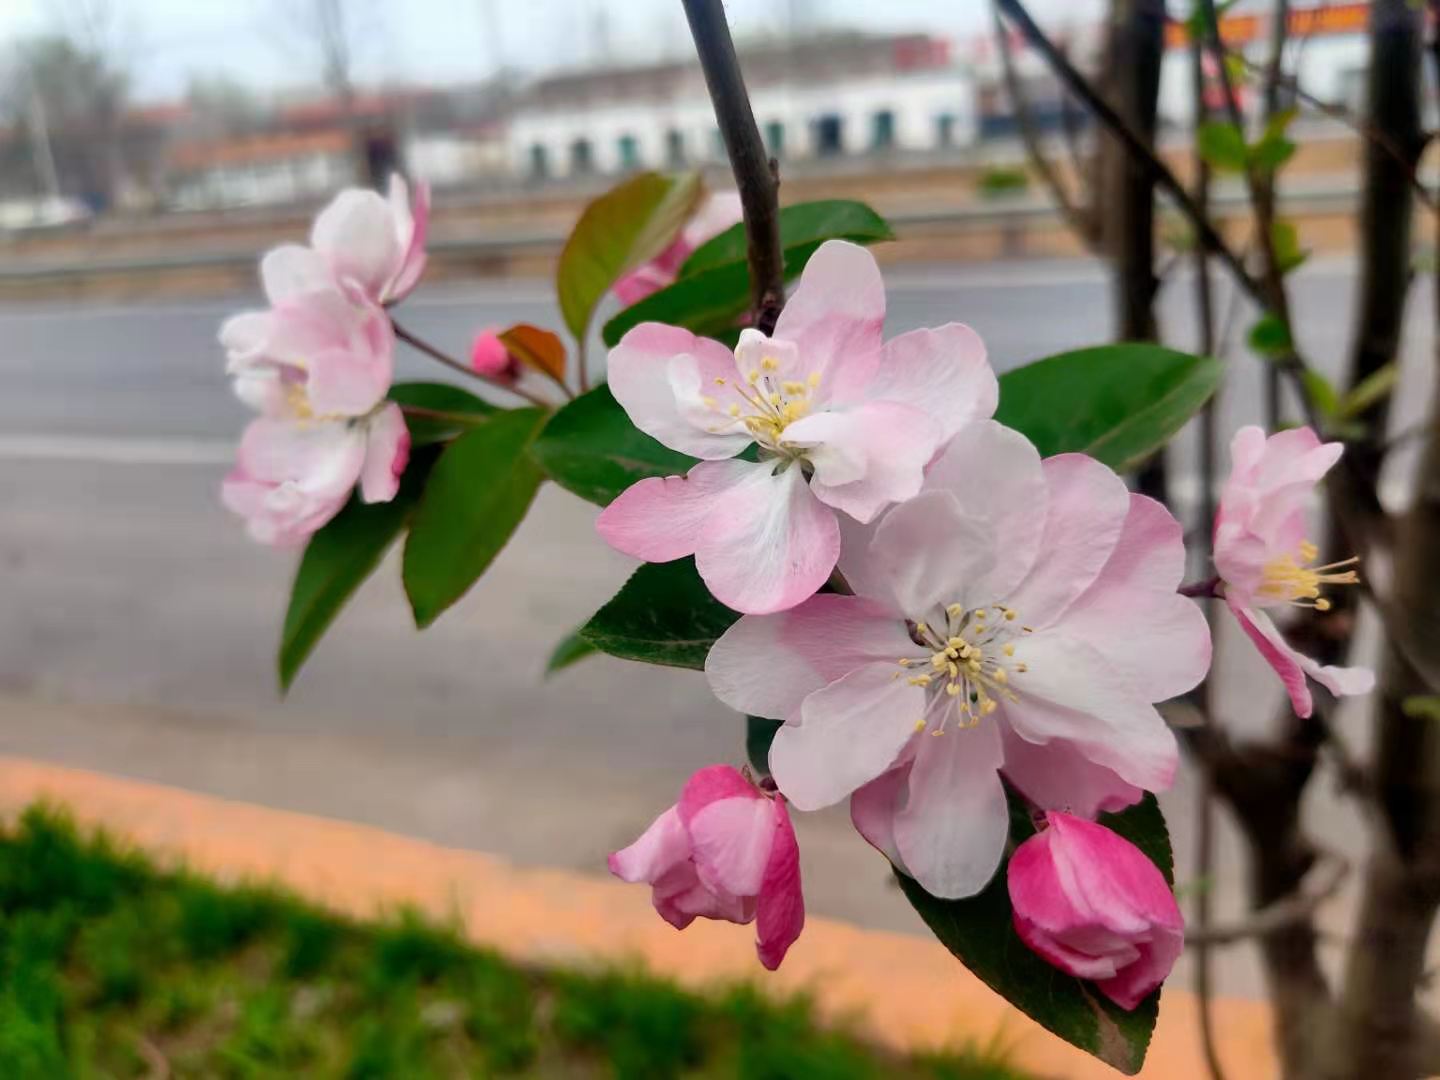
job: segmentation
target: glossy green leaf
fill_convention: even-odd
[[[828,239],[843,239],[862,244],[868,244],[893,239],[893,233],[887,222],[867,204],[853,200],[836,199],[808,202],[784,207],[778,212],[782,247],[787,250],[821,243]],[[694,251],[681,267],[680,276],[684,277],[708,269],[746,260],[747,239],[742,223],[735,225],[707,241]]]
[[[1203,159],[1215,169],[1226,171],[1242,172],[1246,169],[1249,161],[1248,150],[1244,137],[1237,126],[1227,121],[1209,121],[1199,127],[1196,134],[1198,151]]]
[[[313,649],[361,583],[378,567],[386,551],[402,532],[424,490],[426,479],[437,455],[434,450],[422,450],[411,457],[396,498],[387,503],[365,504],[355,494],[339,514],[311,537],[301,558],[293,584],[277,657],[278,678],[282,692],[287,691]]]
[[[1293,344],[1289,330],[1284,321],[1273,313],[1267,312],[1260,316],[1251,328],[1247,337],[1247,343],[1252,350],[1261,356],[1271,358],[1285,355],[1293,349]]]
[[[412,406],[446,416],[419,416],[407,413],[406,421],[414,447],[449,440],[500,409],[460,387],[446,383],[420,382],[394,383],[388,395],[389,399],[405,406]]]
[[[604,384],[573,400],[555,413],[530,448],[530,453],[548,475],[561,486],[588,501],[603,506],[636,481],[651,476],[684,475],[696,459],[669,449],[636,428]]]
[[[1067,975],[1030,950],[1014,931],[1004,865],[979,895],[963,900],[942,900],[931,896],[913,880],[896,872],[903,893],[938,939],[973,973],[1010,1002],[1058,1036],[1127,1074],[1134,1074],[1142,1067],[1158,1012],[1159,990],[1128,1013],[1099,993],[1091,983]],[[1173,883],[1171,848],[1165,824],[1153,795],[1147,794],[1141,803],[1116,815],[1102,815],[1100,821],[1140,847]],[[1011,796],[1011,840],[1017,845],[1035,832],[1023,800]]]
[[[995,419],[1027,435],[1043,455],[1083,451],[1119,471],[1133,468],[1165,444],[1208,399],[1219,385],[1223,370],[1220,362],[1147,343],[1121,343],[1060,354],[1006,373],[1000,379],[1000,399]]]
[[[641,565],[612,600],[599,610],[580,631],[581,636],[595,647],[614,656],[648,663],[701,670],[713,642],[741,616],[714,599],[696,571],[692,558],[666,563]]]
[[[624,273],[661,253],[671,242],[698,205],[704,191],[698,174],[686,173],[674,177],[648,171],[628,179],[591,202],[580,217],[558,260],[556,275],[557,296],[566,325],[578,341],[584,340],[597,303]]]
[[[754,716],[747,716],[746,743],[747,758],[753,770],[760,776],[768,776],[770,772],[768,761],[769,750],[776,734],[782,725],[782,721]]]
[[[431,473],[424,496],[416,512],[404,551],[402,578],[418,627],[427,627],[470,588],[504,546],[524,516],[544,476],[526,451],[546,415],[542,410],[529,408],[499,412],[452,442],[442,454]]]
[[[546,664],[545,675],[548,677],[597,652],[596,647],[580,636],[580,630],[576,629],[556,644]]]

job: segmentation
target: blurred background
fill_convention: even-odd
[[[107,0],[2,0],[0,30],[0,752],[112,772],[268,805],[351,819],[528,863],[595,871],[667,804],[694,767],[743,758],[743,727],[692,673],[639,670],[602,655],[544,682],[549,649],[611,594],[630,568],[593,535],[593,510],[553,486],[476,590],[422,638],[413,630],[396,573],[377,574],[342,616],[284,702],[272,668],[294,557],[252,546],[216,497],[246,411],[231,398],[214,334],[222,317],[256,302],[255,259],[270,244],[304,238],[312,213],[341,186],[377,184],[393,170],[431,183],[436,195],[426,286],[406,302],[407,324],[457,354],[484,325],[561,325],[547,274],[584,202],[634,170],[700,168],[719,190],[729,171],[679,4],[668,0],[405,0]],[[1083,172],[1095,149],[1088,119],[1019,40],[996,37],[988,2],[736,1],[728,5],[759,127],[780,165],[782,202],[846,196],[869,201],[895,225],[899,240],[878,250],[889,283],[889,333],[960,319],[980,330],[999,370],[1117,335],[1106,271],[1032,178],[1000,60],[1010,50],[1034,130],[1064,176]],[[1360,139],[1329,109],[1303,107],[1289,134],[1299,144],[1278,195],[1311,258],[1292,284],[1297,334],[1320,370],[1339,372],[1351,319]],[[841,810],[800,823],[810,909],[877,928],[923,929]],[[1367,3],[1293,4],[1287,49],[1306,94],[1340,112],[1358,106],[1367,62]],[[1183,32],[1172,24],[1161,79],[1157,144],[1182,175],[1189,170],[1193,97]],[[1240,730],[1268,722],[1279,688],[1257,657],[1227,644],[1221,710]],[[1407,427],[1428,397],[1431,310],[1425,289],[1409,305],[1394,426]],[[1183,347],[1193,332],[1184,228],[1162,219],[1163,281],[1158,310],[1167,340]],[[1036,0],[1033,13],[1085,71],[1100,64],[1102,3]],[[1258,65],[1268,50],[1266,4],[1241,0],[1224,18],[1224,40]],[[1222,433],[1259,418],[1259,364],[1235,364],[1222,406]],[[1212,889],[1221,915],[1242,910],[1240,849],[1226,835]],[[1227,349],[1240,349],[1255,312],[1227,281],[1216,284]],[[1258,997],[1259,977],[1246,948],[1225,953],[1219,991]],[[1183,438],[1171,452],[1171,496],[1182,514],[1197,493],[1190,441]],[[1329,798],[1308,809],[1340,849],[1360,834],[1356,815]],[[1169,798],[1184,884],[1189,776]],[[1238,179],[1214,186],[1216,214],[1246,214]],[[440,376],[414,354],[400,356],[400,377]],[[1365,746],[1358,714],[1342,713],[1357,746]]]

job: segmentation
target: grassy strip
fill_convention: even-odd
[[[63,813],[37,806],[0,834],[0,1073],[15,1080],[79,1077],[386,1077],[555,1076],[804,1078],[822,1080],[874,1077],[937,1080],[1018,1080],[1019,1075],[989,1054],[967,1053],[901,1058],[877,1050],[850,1033],[820,1027],[803,997],[776,1002],[745,986],[699,996],[635,971],[531,971],[465,943],[457,932],[407,912],[382,923],[347,922],[273,888],[223,887],[189,872],[166,871],[99,834],[82,837]]]

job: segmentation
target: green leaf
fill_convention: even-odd
[[[566,404],[553,416],[531,446],[530,453],[547,474],[561,486],[588,501],[603,506],[636,481],[651,476],[686,474],[696,459],[669,449],[636,428],[604,384]]]
[[[801,203],[782,208],[779,212],[779,224],[782,247],[787,250],[836,238],[867,244],[894,239],[893,233],[887,222],[867,204],[852,200],[836,199]],[[739,223],[710,239],[694,251],[679,270],[682,277],[723,265],[745,261],[747,242],[743,223]]]
[[[714,599],[697,573],[692,558],[666,563],[642,565],[618,592],[580,631],[581,636],[595,647],[616,657],[655,664],[701,670],[712,643],[741,616]]]
[[[1227,171],[1244,172],[1248,163],[1248,151],[1243,134],[1236,125],[1227,121],[1209,121],[1199,127],[1196,134],[1198,151],[1203,159],[1214,168]]]
[[[1120,472],[1134,467],[1165,444],[1208,399],[1218,386],[1223,372],[1221,362],[1146,343],[1121,343],[1060,354],[1008,372],[1000,378],[1000,399],[995,419],[1029,437],[1043,455],[1083,451]]]
[[[1344,397],[1337,405],[1335,410],[1336,418],[1340,420],[1351,419],[1365,412],[1392,393],[1398,381],[1399,369],[1395,361],[1391,361],[1374,371]]]
[[[697,206],[704,192],[698,173],[687,173],[672,177],[647,171],[629,179],[592,201],[582,214],[559,257],[556,274],[557,296],[565,322],[577,341],[584,341],[596,305],[622,274],[658,255],[669,245]]]
[[[1407,718],[1440,722],[1440,696],[1428,695],[1416,695],[1405,698],[1402,702],[1402,711]]]
[[[1310,254],[1299,246],[1298,231],[1293,222],[1277,218],[1272,224],[1270,233],[1278,271],[1282,274],[1286,274],[1303,264]]]
[[[421,446],[436,442],[447,441],[499,410],[468,391],[448,383],[419,382],[395,383],[388,393],[389,399],[405,406],[412,406],[449,415],[443,418],[405,415],[413,446]]]
[[[1327,417],[1334,417],[1339,406],[1339,399],[1337,391],[1333,383],[1321,373],[1313,369],[1307,368],[1301,372],[1301,380],[1310,399],[1320,413]]]
[[[581,637],[579,628],[566,635],[554,648],[547,662],[544,674],[548,677],[597,652],[596,647]]]
[[[1269,311],[1260,316],[1249,332],[1247,340],[1250,348],[1261,356],[1269,358],[1286,355],[1294,348],[1288,327],[1280,317]]]
[[[734,233],[733,229],[709,242],[723,241],[728,251],[737,256],[734,261],[710,263],[715,256],[707,252],[708,244],[699,249],[686,264],[684,277],[616,314],[603,328],[602,336],[606,344],[613,347],[628,330],[645,321],[656,321],[684,327],[700,335],[725,338],[751,306],[750,272],[744,259],[743,244],[726,238]],[[782,210],[782,240],[786,281],[798,276],[816,249],[833,235],[824,235],[820,225],[827,215],[822,211],[792,219],[793,239],[787,228]],[[837,201],[848,210],[835,212],[830,220],[837,225],[846,224],[854,230],[844,237],[865,245],[893,237],[885,221],[863,204]],[[820,202],[788,208],[797,211],[833,205]]]
[[[753,770],[760,776],[770,776],[768,761],[769,749],[776,733],[782,725],[782,721],[754,716],[747,716],[746,752],[748,760]]]
[[[340,513],[310,538],[296,572],[277,657],[278,678],[282,693],[288,690],[313,649],[357,588],[378,566],[387,550],[404,528],[420,496],[437,453],[432,449],[412,455],[396,497],[388,503],[365,504],[354,494]]]
[[[1283,136],[1267,135],[1251,147],[1250,154],[1251,160],[1258,169],[1268,172],[1277,169],[1292,157],[1298,147],[1294,142]]]
[[[1159,990],[1128,1013],[1105,997],[1090,983],[1067,975],[1030,950],[1014,931],[1004,865],[979,895],[963,900],[943,900],[931,896],[913,880],[896,872],[902,891],[940,941],[973,973],[1010,1002],[1058,1036],[1131,1076],[1142,1067],[1158,1012]],[[1147,794],[1141,803],[1116,815],[1102,815],[1099,821],[1136,844],[1173,882],[1170,844],[1164,821],[1153,795]],[[1016,846],[1035,832],[1024,802],[1011,796],[1011,840]]]
[[[546,415],[542,410],[529,408],[499,412],[449,444],[434,467],[403,552],[402,578],[418,627],[427,627],[473,585],[506,543],[526,512],[544,476],[525,451]]]

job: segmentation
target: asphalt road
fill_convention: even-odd
[[[320,647],[287,701],[276,695],[272,660],[294,558],[253,546],[217,502],[217,486],[245,413],[229,396],[214,335],[218,320],[254,298],[219,303],[133,306],[55,303],[0,312],[0,751],[134,776],[250,801],[355,820],[530,862],[603,872],[603,854],[630,839],[670,801],[690,769],[743,756],[741,720],[710,698],[700,676],[594,658],[546,683],[540,676],[551,645],[607,598],[630,568],[592,533],[593,509],[553,487],[543,491],[528,521],[473,593],[422,636],[410,623],[393,558],[361,592]],[[974,268],[895,267],[890,270],[890,333],[958,318],[980,330],[1000,370],[1064,349],[1102,342],[1109,336],[1109,290],[1097,269],[1081,263],[1026,263]],[[838,812],[810,816],[800,826],[810,910],[894,929],[919,929],[918,921],[888,884],[884,867]],[[539,281],[424,290],[402,310],[403,321],[429,339],[458,352],[477,327],[523,320],[558,326],[558,313]],[[1323,368],[1337,370],[1347,342],[1354,274],[1344,262],[1303,269],[1294,298],[1300,341]],[[1227,638],[1221,712],[1238,727],[1264,724],[1277,697],[1269,672]],[[1410,314],[1398,424],[1418,416],[1428,395],[1432,322],[1425,290],[1417,290]],[[1238,350],[1224,401],[1225,430],[1258,416],[1259,363]],[[1184,345],[1194,323],[1183,275],[1162,295],[1162,320],[1172,341]],[[1338,847],[1353,846],[1359,823],[1326,793],[1316,799],[1317,828]],[[1213,887],[1222,911],[1239,911],[1241,866],[1227,836]],[[1190,856],[1189,776],[1168,799],[1182,867]],[[1247,949],[1228,956],[1221,988],[1249,994],[1259,986]],[[1172,452],[1180,495],[1194,494],[1192,457],[1184,440]],[[419,356],[405,356],[400,377],[444,377],[446,372]],[[1241,304],[1232,322],[1239,340],[1254,315]],[[1357,710],[1344,722],[1362,746],[1364,718]]]

